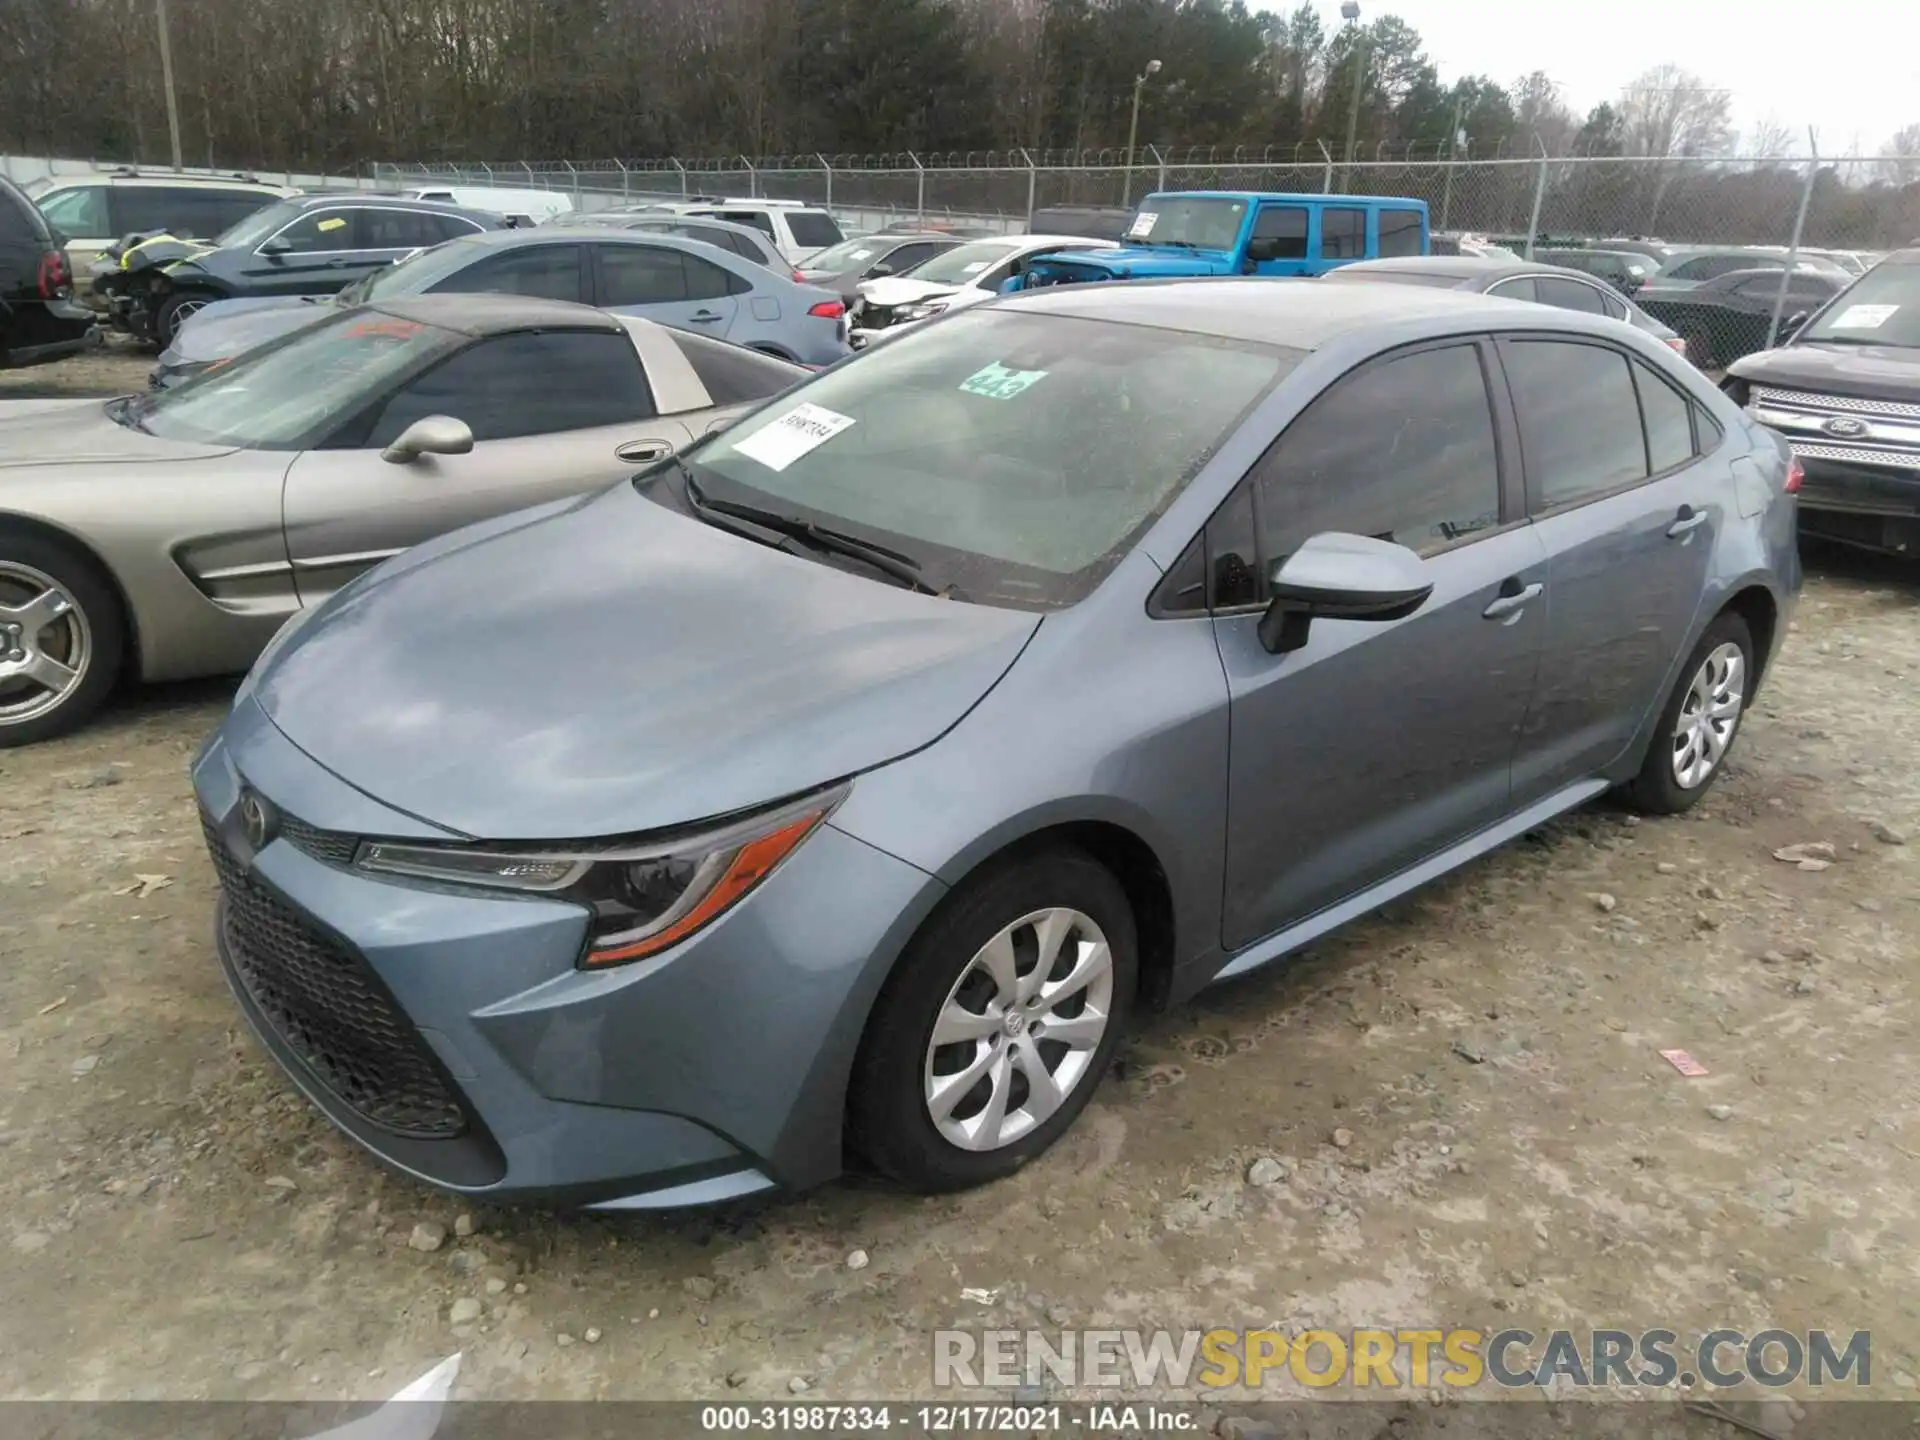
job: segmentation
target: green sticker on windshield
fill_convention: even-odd
[[[995,361],[964,380],[958,388],[964,392],[984,397],[1005,400],[1017,396],[1046,376],[1046,370],[1015,370],[1006,368]]]

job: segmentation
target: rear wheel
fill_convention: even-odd
[[[38,534],[0,529],[0,749],[32,743],[69,731],[94,711],[112,688],[121,668],[125,634],[119,603],[107,581],[89,560]]]
[[[1079,850],[1062,847],[1008,860],[964,883],[912,941],[870,1016],[852,1081],[848,1115],[853,1146],[882,1172],[917,1190],[942,1191],[977,1185],[1010,1173],[1054,1143],[1086,1106],[1121,1038],[1137,979],[1136,935],[1131,907],[1113,874]]]
[[[1750,629],[1742,617],[1729,611],[1714,619],[1684,666],[1663,710],[1639,775],[1628,786],[1628,796],[1636,807],[1653,814],[1677,814],[1695,805],[1717,779],[1741,723],[1756,674]]]

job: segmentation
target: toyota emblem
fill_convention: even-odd
[[[247,792],[242,797],[240,804],[241,817],[246,838],[250,847],[257,851],[266,845],[270,837],[270,818],[264,802],[255,793]]]
[[[1852,417],[1837,416],[1826,420],[1822,426],[1823,433],[1839,438],[1855,438],[1865,435],[1870,427],[1863,421]]]

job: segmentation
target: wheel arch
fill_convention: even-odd
[[[1757,581],[1751,581],[1735,588],[1715,613],[1715,617],[1731,612],[1739,615],[1747,624],[1754,648],[1754,694],[1767,673],[1777,637],[1780,612],[1779,602],[1769,587]]]
[[[93,545],[71,530],[38,516],[15,511],[0,510],[0,537],[10,531],[35,535],[71,551],[84,562],[92,566],[106,584],[117,604],[125,638],[125,652],[123,656],[123,677],[140,673],[140,635],[138,617],[127,591],[118,574]]]
[[[770,342],[754,341],[745,343],[744,348],[793,364],[801,364],[797,356],[781,346]]]

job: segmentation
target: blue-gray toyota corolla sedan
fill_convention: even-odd
[[[1058,1139],[1095,1091],[1131,1014],[1258,965],[1612,787],[1651,813],[1683,811],[1711,785],[1787,625],[1797,588],[1793,465],[1783,447],[1668,349],[1608,319],[1446,291],[1225,280],[1052,288],[957,315],[819,376],[685,454],[597,495],[470,527],[390,561],[289,626],[260,660],[193,772],[219,880],[218,952],[251,1026],[317,1106],[380,1158],[425,1181],[472,1194],[630,1209],[695,1203],[826,1180],[856,1156],[914,1188],[956,1188],[1005,1174]]]

